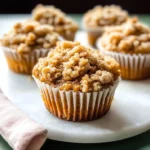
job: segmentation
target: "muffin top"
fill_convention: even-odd
[[[41,24],[48,24],[54,26],[54,29],[58,31],[65,30],[75,30],[75,32],[78,28],[77,24],[71,19],[63,12],[60,9],[56,8],[55,7],[50,5],[46,6],[45,6],[41,4],[37,5],[33,10],[32,13],[33,19],[37,21]]]
[[[115,5],[111,5],[107,6],[107,5],[103,7],[99,5],[90,10],[86,13],[85,14],[83,19],[85,26],[90,27],[108,26],[115,25],[119,25],[126,21],[128,18],[128,12],[124,10],[119,6]]]
[[[37,64],[35,66],[33,70],[33,75],[42,82],[46,83],[53,86],[54,87],[59,87],[60,90],[64,90],[68,91],[69,90],[84,92],[98,91],[110,85],[113,85],[114,81],[120,76],[120,72],[119,65],[114,59],[107,56],[102,55],[99,51],[91,49],[81,45],[79,42],[74,42],[64,41],[62,42],[58,42],[56,47],[54,50],[50,51],[48,56],[44,58],[41,58]]]
[[[112,51],[124,53],[128,53],[132,54],[137,53],[150,53],[150,31],[149,27],[148,27],[142,23],[141,23],[136,19],[130,19],[132,20],[128,20],[127,22],[120,26],[116,27],[108,28],[104,35],[101,38],[100,42],[103,48],[107,50]]]
[[[38,22],[29,20],[24,22],[19,22],[14,25],[11,31],[4,35],[2,39],[1,40],[1,45],[4,46],[11,48],[11,49],[16,51],[19,53],[28,53],[34,50],[39,49],[49,49],[55,47],[57,42],[60,38],[58,34],[53,31],[53,27],[52,27],[48,25],[40,25]]]

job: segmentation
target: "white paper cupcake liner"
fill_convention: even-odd
[[[89,44],[94,45],[95,45],[97,38],[101,36],[105,30],[105,28],[103,27],[94,27],[96,28],[91,27],[91,28],[86,26],[83,22],[82,25],[83,28],[87,33],[88,40]]]
[[[34,66],[38,61],[39,58],[46,57],[48,53],[51,50],[42,49],[38,50],[38,49],[31,52],[32,53],[24,54],[20,54],[15,51],[11,49],[6,47],[2,47],[2,49],[4,53],[7,60],[8,65],[11,70],[15,72],[27,74],[31,74],[32,70]]]
[[[128,54],[113,52],[106,50],[102,47],[100,43],[100,39],[98,39],[96,44],[98,49],[104,54],[112,57],[120,64],[121,70],[121,74],[122,78],[132,80],[136,80],[145,79],[150,77],[150,54]]]
[[[116,80],[113,86],[109,86],[108,88],[101,90],[103,91],[84,93],[80,92],[68,91],[60,91],[59,88],[55,88],[37,79],[33,76],[39,88],[44,102],[47,109],[53,114],[59,118],[66,120],[75,121],[85,121],[97,119],[101,117],[106,114],[109,110],[113,99],[115,90],[120,80]]]

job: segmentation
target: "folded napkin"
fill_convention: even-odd
[[[14,150],[39,150],[44,143],[47,137],[47,130],[37,123],[35,122],[22,112],[13,105],[0,91],[0,133],[2,136],[9,144]]]

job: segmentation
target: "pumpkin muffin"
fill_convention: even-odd
[[[117,27],[109,28],[106,32],[97,42],[97,46],[103,53],[111,56],[115,58],[119,63],[121,67],[121,74],[124,79],[136,80],[148,78],[150,77],[150,31],[149,27],[142,23],[141,23],[136,19],[130,19],[130,20],[122,25]]]
[[[61,40],[61,38],[58,34],[54,32],[52,27],[47,25],[41,25],[37,22],[28,20],[28,21],[16,23],[11,31],[4,35],[2,39],[1,40],[1,45],[7,60],[8,65],[11,70],[18,73],[29,74],[31,74],[33,66],[35,65],[40,57],[44,57],[47,56],[48,52],[56,46],[57,41]]]
[[[63,12],[59,9],[54,7],[55,6],[46,6],[39,4],[33,9],[32,13],[33,19],[37,21],[41,24],[47,24],[53,26],[55,31],[57,32],[67,40],[73,41],[75,36],[75,34],[78,29],[78,25],[70,18]]]
[[[87,31],[89,45],[90,44],[94,46],[97,39],[103,33],[105,29],[105,27],[120,25],[125,22],[126,22],[129,16],[128,17],[128,12],[124,10],[119,6],[115,5],[105,6],[104,7],[99,5],[97,6],[96,6],[92,9],[85,13],[85,14],[83,18],[83,26],[86,31]]]
[[[45,105],[49,112],[62,119],[74,121],[82,121],[93,120],[101,117],[106,114],[109,110],[112,102],[115,90],[119,82],[119,78],[120,74],[119,64],[111,57],[102,55],[99,51],[94,50],[81,45],[79,42],[71,42],[65,41],[63,42],[58,42],[56,48],[49,52],[48,56],[40,59],[33,69],[33,76],[38,85],[40,89],[43,100]]]

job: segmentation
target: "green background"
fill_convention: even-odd
[[[48,150],[52,149],[56,150],[63,149],[80,150],[150,150],[150,131],[147,131],[147,132],[131,138],[124,140],[116,142],[107,143],[99,144],[80,144],[68,143],[55,141],[51,140],[47,140],[45,144],[43,146],[41,150]],[[0,150],[12,150],[4,139],[0,136]],[[146,23],[146,24],[150,25],[150,15],[138,15],[141,21]],[[81,23],[81,15],[71,15],[72,18],[76,20],[80,25]],[[53,147],[55,148],[52,148]]]

